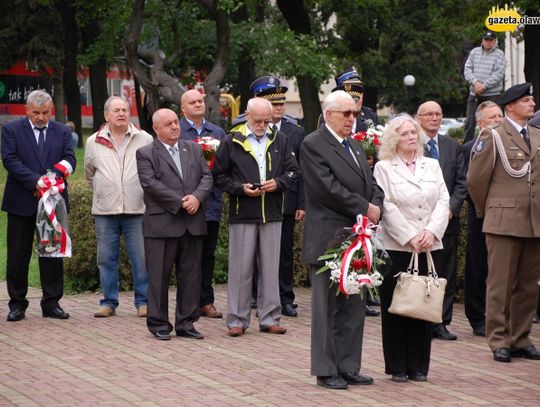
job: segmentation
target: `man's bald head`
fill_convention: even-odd
[[[417,111],[416,118],[422,129],[428,138],[432,138],[436,136],[440,128],[442,121],[443,114],[441,106],[437,102],[433,101],[426,101],[419,106]]]

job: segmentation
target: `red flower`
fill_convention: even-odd
[[[352,266],[355,270],[359,270],[367,267],[367,263],[364,257],[361,259],[356,259],[352,262]]]
[[[381,144],[379,138],[377,137],[373,139],[373,144],[379,146]]]

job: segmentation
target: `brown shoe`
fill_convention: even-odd
[[[106,306],[100,306],[98,310],[94,313],[94,317],[99,318],[104,318],[109,317],[115,315],[115,310],[110,307]]]
[[[140,305],[137,310],[137,316],[140,317],[147,317],[147,305],[145,304],[141,305]]]
[[[263,328],[265,327],[260,327],[260,331],[263,332],[273,334],[285,334],[287,331],[287,329],[278,325],[274,325],[269,327]]]
[[[232,337],[238,337],[243,335],[245,331],[246,330],[240,327],[232,327],[228,329],[228,335]]]
[[[201,316],[207,317],[210,318],[222,318],[223,316],[222,312],[217,311],[214,305],[212,304],[208,304],[200,308],[200,312]]]

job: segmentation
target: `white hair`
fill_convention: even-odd
[[[354,103],[354,99],[346,92],[342,90],[338,90],[331,93],[324,99],[322,107],[323,115],[326,116],[326,112],[329,111],[338,109],[340,106],[340,101],[349,100]]]
[[[51,97],[47,92],[40,90],[36,90],[31,92],[28,96],[26,101],[27,105],[32,104],[39,106],[42,106],[48,103],[53,103],[53,101]]]

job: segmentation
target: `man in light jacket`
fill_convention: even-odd
[[[100,301],[100,308],[95,312],[94,317],[108,317],[115,314],[118,306],[119,280],[119,257],[120,237],[123,232],[132,271],[135,296],[134,302],[139,317],[147,317],[147,273],[145,265],[142,219],[145,209],[142,189],[139,182],[135,153],[137,149],[153,142],[153,137],[129,122],[129,104],[119,97],[113,95],[105,102],[104,109],[106,124],[87,140],[85,152],[85,172],[86,178],[93,192],[92,213],[95,219],[97,246],[97,260],[103,297]]]

